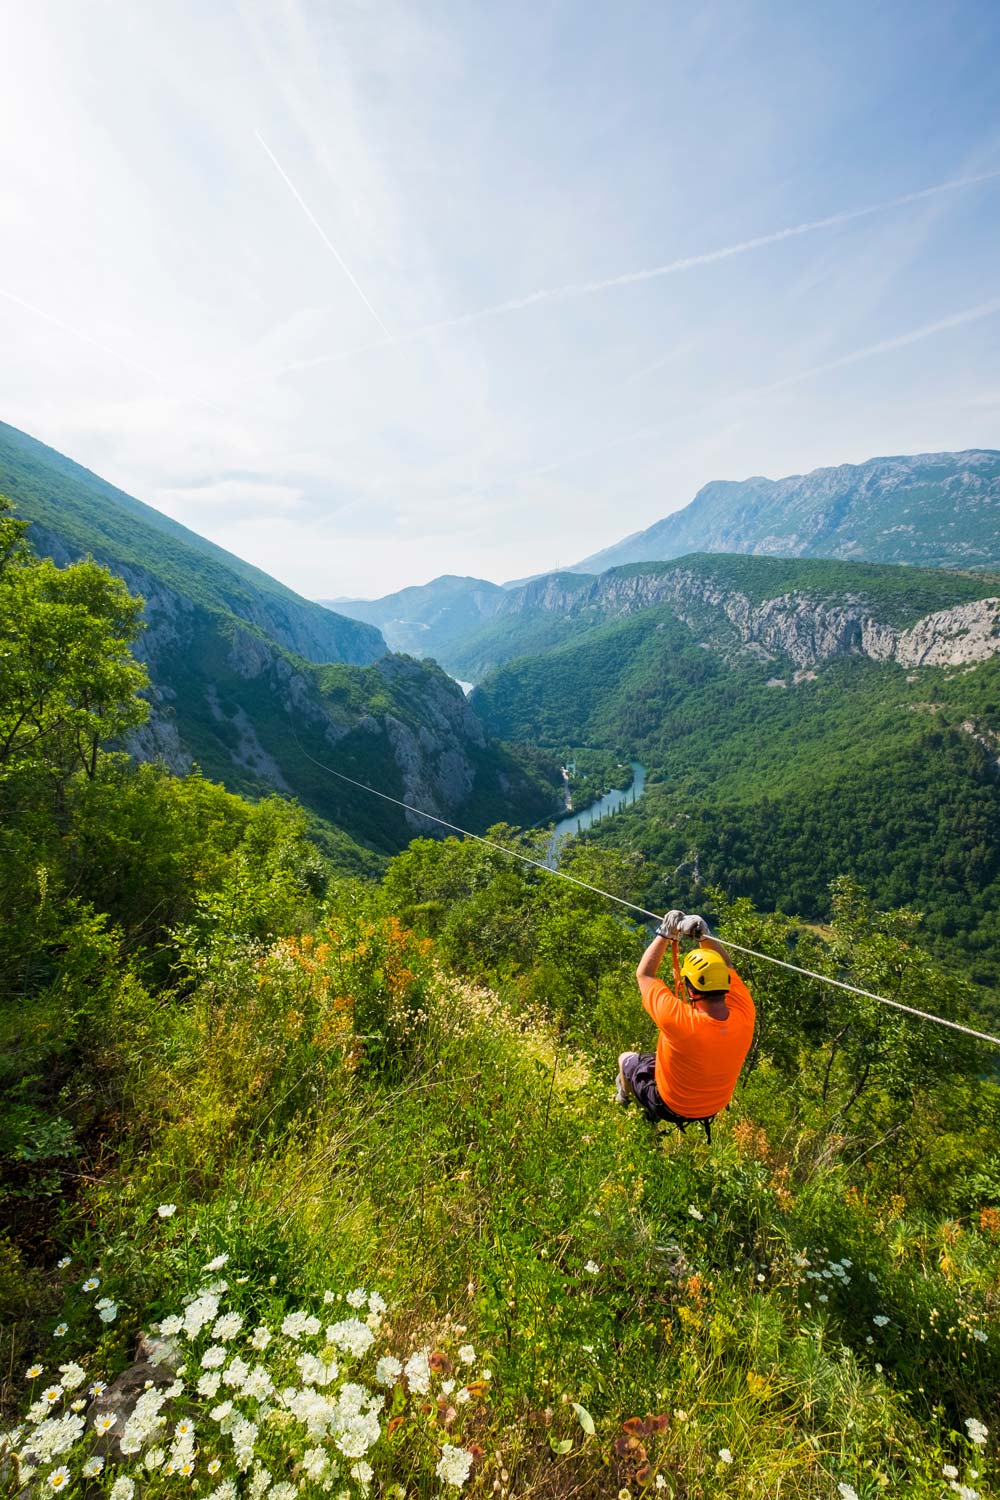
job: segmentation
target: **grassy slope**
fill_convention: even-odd
[[[275,1369],[324,1340],[289,1342],[276,1331],[292,1309],[345,1318],[349,1307],[324,1308],[324,1289],[378,1288],[392,1306],[370,1357],[340,1364],[367,1383],[376,1354],[475,1345],[470,1365],[434,1373],[431,1403],[378,1445],[379,1494],[398,1481],[421,1498],[440,1492],[431,1475],[442,1443],[477,1444],[482,1453],[467,1493],[594,1499],[664,1481],[664,1495],[835,1500],[838,1485],[940,1500],[942,1463],[979,1469],[978,1493],[994,1496],[992,1448],[981,1454],[965,1436],[966,1416],[995,1425],[1000,1374],[995,1297],[1000,1218],[979,1206],[995,1189],[970,1181],[997,1112],[996,1090],[982,1083],[975,1100],[923,1100],[891,1143],[856,1161],[859,1141],[827,1131],[830,1108],[852,1082],[838,1067],[827,1103],[823,1054],[804,1051],[798,1088],[789,1090],[764,1060],[746,1081],[710,1152],[700,1137],[658,1134],[612,1105],[609,1070],[616,1044],[649,1043],[649,1029],[627,974],[610,974],[585,1049],[572,1051],[558,1021],[432,967],[434,954],[345,888],[315,940],[281,940],[264,956],[221,943],[185,1007],[127,1009],[127,995],[109,1000],[114,1062],[134,1103],[112,1163],[84,1187],[69,1283],[46,1292],[49,1322],[66,1314],[69,1338],[33,1345],[43,1361],[80,1358],[90,1374],[110,1375],[126,1361],[136,1330],[172,1312],[206,1279],[198,1267],[224,1252],[227,1306],[278,1333],[266,1356],[252,1353],[241,1334],[230,1347]],[[286,1420],[263,1429],[259,1450],[281,1478],[310,1441]],[[103,1339],[78,1279],[94,1268],[123,1311]],[[183,1397],[203,1451],[233,1462],[204,1401]],[[436,1400],[447,1375],[476,1384],[466,1405]],[[651,1412],[666,1419],[652,1436],[636,1425]],[[588,1438],[572,1402],[595,1424]]]

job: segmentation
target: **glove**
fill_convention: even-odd
[[[698,940],[710,935],[710,930],[706,921],[699,915],[692,914],[684,917],[679,924],[678,933],[685,937]]]
[[[685,918],[684,913],[677,909],[672,909],[665,914],[656,932],[656,936],[671,940],[678,935],[681,929],[681,925]]]

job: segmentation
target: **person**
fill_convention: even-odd
[[[711,935],[704,918],[674,910],[667,913],[635,972],[643,1004],[659,1031],[656,1053],[621,1053],[615,1098],[625,1107],[634,1098],[652,1122],[669,1121],[684,1131],[689,1123],[702,1123],[710,1144],[712,1119],[729,1103],[752,1041],[755,1022],[755,1003],[741,978],[731,967],[725,946]],[[692,938],[697,945],[686,954],[681,967],[683,995],[677,995],[657,974],[670,941],[683,937]]]

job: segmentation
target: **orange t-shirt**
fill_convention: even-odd
[[[726,998],[729,1014],[726,1020],[714,1019],[700,1007],[680,998],[659,978],[648,979],[641,985],[643,1005],[659,1029],[654,1078],[661,1098],[676,1113],[692,1120],[712,1116],[729,1103],[752,1040],[755,1022],[755,1009],[752,997],[737,973],[730,969],[730,988]]]

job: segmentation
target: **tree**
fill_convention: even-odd
[[[52,561],[35,558],[24,541],[24,525],[13,518],[9,502],[0,497],[0,784],[18,772],[43,771],[61,788],[72,774],[81,770],[90,779],[96,774],[100,746],[125,735],[148,717],[148,706],[138,695],[148,682],[146,671],[131,655],[130,646],[140,633],[143,600],[129,593],[124,583],[90,559],[60,569]]]

